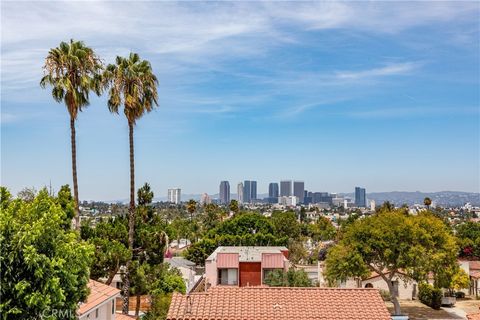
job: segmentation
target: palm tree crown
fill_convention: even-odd
[[[75,41],[72,39],[69,43],[65,42],[61,42],[59,46],[50,50],[45,60],[44,70],[45,74],[39,83],[43,89],[48,85],[52,85],[52,96],[58,102],[64,102],[72,119],[76,119],[78,113],[84,107],[89,105],[89,92],[94,91],[97,95],[101,94],[101,77],[100,72],[103,66],[100,60],[95,54],[93,50],[85,45],[82,41]]]
[[[118,113],[120,107],[123,105],[125,114],[129,123],[135,124],[136,120],[140,118],[146,113],[152,111],[154,106],[158,104],[158,96],[156,88],[158,81],[152,70],[150,63],[145,60],[141,60],[138,54],[134,53],[130,53],[129,57],[125,58],[117,56],[115,64],[108,65],[104,74],[106,79],[110,85],[108,105],[109,110],[114,113]]]

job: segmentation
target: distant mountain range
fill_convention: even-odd
[[[381,204],[386,201],[389,201],[398,206],[405,204],[409,205],[422,204],[425,197],[432,199],[434,205],[439,205],[444,207],[453,206],[461,206],[468,202],[473,205],[480,206],[480,193],[449,191],[434,192],[430,193],[417,191],[413,192],[395,191],[390,192],[385,192],[367,193],[367,199],[375,201],[377,205]],[[192,199],[199,201],[201,197],[201,194],[181,194],[182,201],[186,201]],[[354,199],[354,194],[352,193],[339,193],[338,195]],[[106,201],[110,203],[128,203],[128,198],[123,200],[113,201]],[[153,201],[166,201],[168,197],[156,197]],[[268,197],[268,194],[257,194],[260,199]],[[209,194],[212,199],[218,198],[219,194]],[[234,194],[231,194],[231,199],[236,199],[238,195]]]
[[[461,192],[453,191],[446,191],[427,193],[418,191],[414,192],[392,191],[394,192],[387,192],[367,193],[367,199],[375,201],[377,205],[381,204],[386,201],[389,201],[398,206],[405,204],[409,205],[418,204],[423,204],[424,199],[428,197],[432,200],[434,205],[438,205],[443,207],[456,206],[461,206],[466,203],[470,203],[473,205],[480,206],[480,193]],[[353,199],[355,194],[349,193],[343,195]]]

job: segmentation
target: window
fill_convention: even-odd
[[[365,283],[365,288],[373,288],[373,284],[371,283],[367,283],[366,285]]]
[[[276,269],[274,268],[270,269],[263,269],[263,276],[262,283],[265,283],[265,279],[269,276],[268,275],[276,270],[284,271],[282,270],[284,269],[278,268]]]
[[[223,285],[238,285],[238,269],[234,268],[220,268],[222,269],[218,269],[218,284]]]
[[[112,300],[112,314],[116,313],[115,312],[115,300]]]

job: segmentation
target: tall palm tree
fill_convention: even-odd
[[[45,60],[44,71],[44,77],[40,80],[40,85],[43,89],[48,85],[53,86],[52,95],[55,101],[65,103],[70,117],[72,168],[75,209],[75,227],[79,230],[79,203],[76,160],[76,138],[75,123],[78,114],[85,107],[89,105],[89,95],[90,91],[94,91],[97,95],[101,95],[101,77],[100,73],[103,68],[101,61],[91,48],[87,47],[82,41],[75,41],[72,39],[69,43],[65,42],[61,42],[59,46],[50,50]]]
[[[157,99],[158,99],[157,89],[158,81],[152,70],[150,63],[146,60],[141,60],[138,54],[131,53],[127,58],[117,56],[115,64],[109,64],[104,73],[104,77],[106,84],[110,87],[109,92],[108,109],[113,113],[119,113],[119,109],[123,106],[123,110],[128,122],[129,132],[130,164],[130,194],[129,217],[129,230],[128,237],[129,249],[133,252],[135,214],[135,180],[134,157],[134,145],[133,132],[136,121],[146,113],[152,111],[154,107],[158,105]],[[125,278],[123,289],[123,306],[122,310],[124,314],[128,314],[129,294],[130,283],[129,278],[131,259],[127,262]]]

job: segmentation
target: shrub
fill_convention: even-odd
[[[440,309],[441,305],[442,295],[443,295],[441,289],[437,288],[435,288],[431,285],[427,283],[420,283],[419,286],[419,292],[418,296],[420,301],[426,305],[427,305],[434,309]]]

